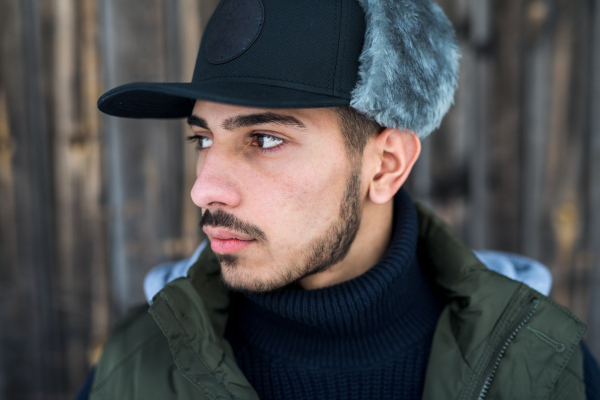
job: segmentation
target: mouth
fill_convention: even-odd
[[[224,254],[232,254],[240,251],[246,248],[256,241],[255,240],[222,228],[204,227],[204,231],[209,238],[211,243],[211,248],[215,253]]]

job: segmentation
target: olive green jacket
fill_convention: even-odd
[[[585,399],[582,359],[579,343],[585,331],[585,325],[568,311],[524,284],[509,279],[488,270],[465,245],[456,238],[445,224],[424,208],[417,205],[419,220],[418,254],[420,265],[436,284],[447,303],[441,314],[434,334],[422,399],[528,399]],[[91,400],[212,399],[258,399],[257,395],[237,365],[231,347],[223,337],[226,324],[229,299],[228,293],[221,281],[218,261],[208,246],[186,277],[171,282],[154,297],[152,305],[135,309],[117,326],[107,344],[97,368],[90,396]]]

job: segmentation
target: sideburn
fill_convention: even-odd
[[[362,164],[360,158],[358,161],[354,160],[354,167],[349,176],[345,192],[340,207],[340,221],[331,227],[325,235],[314,242],[311,248],[310,254],[302,267],[298,266],[303,272],[300,277],[296,282],[306,277],[325,271],[335,264],[343,260],[349,252],[351,246],[355,239],[359,229],[361,220],[361,179],[360,179]]]

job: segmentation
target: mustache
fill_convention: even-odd
[[[200,222],[200,226],[201,228],[205,226],[220,227],[226,228],[245,235],[254,240],[261,242],[265,242],[267,241],[265,233],[258,227],[252,224],[245,222],[231,214],[229,214],[221,210],[216,210],[213,214],[207,209],[202,215]]]

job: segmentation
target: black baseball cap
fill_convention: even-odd
[[[162,83],[138,82],[120,86],[105,93],[98,101],[98,109],[109,115],[133,118],[182,118],[191,115],[195,100],[200,99],[236,105],[265,108],[316,108],[348,105],[358,78],[359,57],[363,46],[365,30],[365,15],[357,0],[221,0],[205,30],[198,54],[192,81],[188,83]]]

